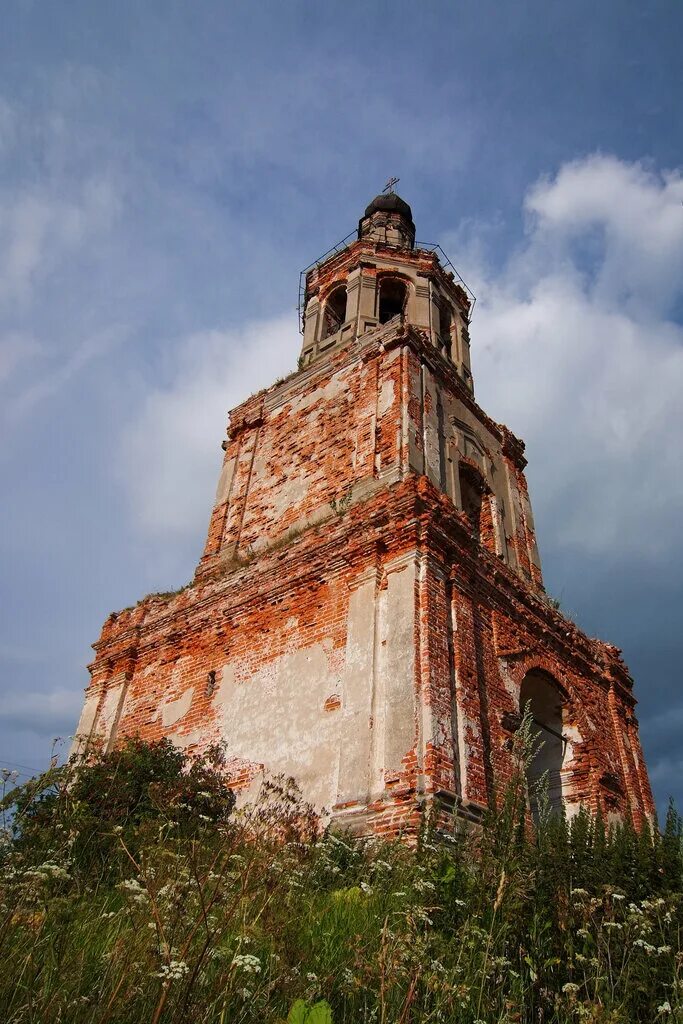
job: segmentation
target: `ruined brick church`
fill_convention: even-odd
[[[617,648],[588,637],[560,613],[545,594],[526,481],[523,443],[475,402],[470,357],[471,295],[438,247],[416,244],[411,208],[390,191],[371,201],[354,234],[301,275],[303,343],[297,371],[232,410],[205,549],[191,584],[176,594],[148,596],[132,609],[110,615],[98,640],[74,749],[82,751],[95,741],[109,747],[123,736],[168,737],[191,752],[225,742],[233,786],[252,791],[265,773],[293,776],[307,799],[356,831],[392,834],[415,825],[424,806],[476,820],[512,771],[511,746],[523,706],[529,706],[542,747],[528,771],[532,779],[548,772],[551,803],[571,813],[581,805],[641,822],[654,808],[638,734],[631,678]]]

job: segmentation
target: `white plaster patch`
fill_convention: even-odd
[[[383,382],[378,401],[378,412],[380,416],[387,412],[393,403],[395,395],[394,392],[394,382],[391,377]]]
[[[174,700],[168,700],[161,706],[160,713],[163,726],[167,728],[174,725],[186,715],[191,706],[194,692],[194,688],[190,687],[182,695]]]
[[[282,517],[291,508],[299,504],[305,499],[309,484],[309,469],[305,466],[290,467],[290,474],[288,478],[279,482],[277,487],[271,486],[268,491],[268,513],[275,520]],[[252,486],[263,486],[269,478],[269,473],[264,469],[257,472],[255,468],[252,477]],[[245,527],[256,518],[254,511],[250,508],[248,514],[245,518]],[[264,538],[263,544],[254,546],[265,546],[268,538]]]
[[[579,744],[584,740],[577,726],[573,725],[565,725],[563,728],[563,733],[568,741],[573,744]]]
[[[338,797],[339,802],[363,801],[367,798],[371,752],[371,734],[370,723],[372,712],[373,688],[373,656],[375,621],[375,571],[371,577],[363,581],[350,594],[348,611],[346,656],[345,661]]]
[[[123,688],[125,684],[124,681],[114,685],[110,685],[107,690],[103,703],[98,724],[98,732],[101,732],[105,737],[109,737],[112,727],[115,723],[121,699]]]
[[[206,739],[206,732],[202,728],[186,733],[172,732],[167,735],[168,740],[178,747],[182,749],[192,746],[196,746],[201,747]]]
[[[416,566],[412,559],[399,571],[388,571],[386,588],[382,595],[381,640],[378,662],[381,679],[377,681],[380,691],[384,693],[383,724],[383,769],[392,772],[400,769],[403,758],[414,747],[416,739],[415,704],[415,654],[414,631]]]
[[[337,397],[343,397],[350,398],[347,386],[348,370],[333,375],[325,386],[286,400],[284,408],[288,410],[287,415],[295,416],[320,403],[320,409]],[[282,410],[278,409],[276,413],[280,414]]]
[[[86,695],[85,701],[78,724],[71,749],[70,755],[79,753],[83,748],[87,742],[91,734],[95,722],[95,718],[99,701],[99,692],[94,692]]]
[[[441,478],[441,442],[437,412],[438,394],[432,375],[425,369],[424,439],[425,472],[436,486],[440,488]]]
[[[331,671],[327,655],[321,643],[283,655],[274,660],[246,679],[238,679],[234,662],[223,666],[222,679],[214,700],[221,736],[226,742],[228,757],[264,763],[267,773],[294,777],[306,798],[317,807],[331,807],[335,800],[340,716],[327,714],[322,708],[330,692],[339,690],[340,681]]]
[[[215,499],[215,505],[219,505],[227,500],[235,467],[235,458],[225,461],[220,474]]]

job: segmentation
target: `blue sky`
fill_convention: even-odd
[[[295,365],[299,342],[295,312],[299,270],[353,229],[364,206],[392,174],[413,209],[420,240],[441,243],[479,297],[472,333],[473,368],[480,404],[527,440],[530,484],[548,589],[585,630],[620,645],[636,678],[642,737],[660,806],[671,792],[683,807],[683,630],[683,478],[681,472],[683,357],[682,7],[676,2],[497,2],[350,3],[124,2],[6,0],[0,44],[0,472],[3,515],[0,536],[0,756],[3,762],[39,768],[49,755],[52,737],[72,733],[87,678],[85,667],[105,616],[152,590],[166,590],[189,580],[203,544],[228,408]]]

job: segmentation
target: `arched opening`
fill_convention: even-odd
[[[387,278],[380,281],[379,292],[379,303],[378,318],[380,324],[384,324],[404,311],[407,299],[407,288],[404,282],[395,278]]]
[[[559,690],[550,677],[539,671],[532,671],[523,678],[520,694],[520,709],[523,713],[528,710],[532,717],[531,734],[535,754],[527,769],[527,780],[531,813],[536,820],[539,812],[539,784],[547,775],[547,795],[550,811],[560,813],[563,805],[561,772],[565,755],[566,741],[563,735],[563,700]]]
[[[338,332],[345,321],[346,316],[347,294],[347,286],[342,284],[333,289],[325,302],[322,340]]]
[[[450,357],[452,352],[452,336],[453,316],[451,308],[448,305],[444,304],[439,307],[439,338],[441,350]]]
[[[492,513],[489,490],[482,474],[468,462],[459,462],[459,478],[461,502],[461,506],[468,520],[471,532],[475,540],[489,550],[495,550]]]
[[[484,495],[482,486],[475,473],[468,471],[470,467],[464,467],[461,464],[459,472],[460,489],[462,508],[469,522],[472,534],[478,542],[481,534],[482,504]]]

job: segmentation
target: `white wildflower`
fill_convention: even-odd
[[[236,969],[248,974],[257,974],[261,972],[262,966],[258,957],[250,954],[237,954],[233,957],[232,966]]]
[[[389,872],[393,871],[393,866],[389,863],[383,860],[379,859],[370,864],[371,869],[380,867],[384,869]]]
[[[639,939],[634,940],[633,945],[642,948],[646,953],[650,954],[656,952],[656,947],[650,944],[641,938],[637,938]]]
[[[184,961],[170,960],[169,963],[162,965],[160,969],[155,976],[169,982],[182,979],[189,971],[189,966]]]
[[[418,879],[414,884],[415,889],[420,893],[431,892],[435,891],[435,887],[433,883],[427,880],[423,879]]]
[[[27,870],[24,876],[35,878],[45,882],[50,879],[63,880],[69,880],[71,877],[67,870],[62,866],[51,861],[47,861],[33,869]]]
[[[574,994],[578,992],[580,988],[578,984],[567,982],[562,987],[562,992],[568,994]]]
[[[118,886],[121,890],[132,893],[137,893],[143,890],[139,880],[131,878],[123,880]]]

